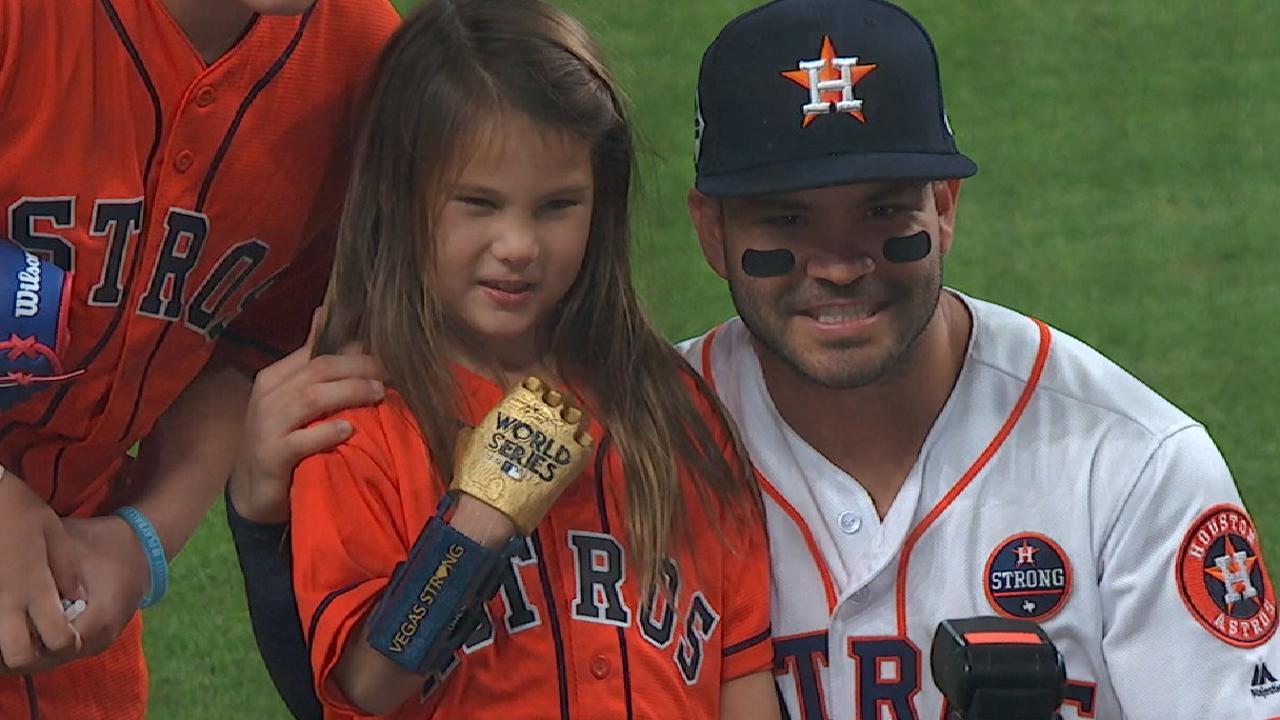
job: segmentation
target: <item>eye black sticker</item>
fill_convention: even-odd
[[[762,278],[776,277],[788,274],[794,269],[796,261],[795,255],[788,249],[779,249],[764,251],[749,249],[742,254],[742,267],[745,273],[753,277]]]
[[[930,255],[932,245],[930,235],[923,230],[911,236],[890,238],[884,242],[883,253],[886,260],[893,263],[906,263],[918,261]]]

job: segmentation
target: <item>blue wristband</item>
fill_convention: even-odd
[[[141,600],[140,608],[146,608],[160,601],[166,592],[168,583],[168,566],[162,543],[152,524],[140,511],[131,506],[123,506],[113,513],[125,520],[138,538],[146,555],[150,573],[150,588]]]
[[[373,649],[403,668],[418,675],[429,675],[443,671],[454,654],[481,624],[486,602],[497,593],[502,581],[511,571],[510,558],[526,545],[524,537],[515,535],[501,550],[491,550],[444,522],[454,498],[447,493],[418,537],[404,562],[398,564],[382,596],[367,622],[367,642]]]

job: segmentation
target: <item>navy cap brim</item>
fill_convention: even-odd
[[[785,193],[832,186],[881,181],[966,179],[977,173],[977,165],[961,153],[940,154],[891,152],[837,154],[784,161],[717,175],[699,175],[694,186],[708,196],[735,197]]]

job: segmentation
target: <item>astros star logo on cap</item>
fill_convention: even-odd
[[[863,100],[856,98],[853,93],[854,85],[878,66],[874,64],[858,65],[858,57],[839,57],[829,36],[824,35],[820,59],[803,60],[798,63],[798,69],[779,73],[784,77],[808,89],[810,94],[809,101],[803,106],[804,118],[802,127],[808,127],[818,116],[834,113],[847,113],[862,123],[867,122],[863,112]]]

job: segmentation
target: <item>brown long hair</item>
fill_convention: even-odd
[[[594,208],[583,266],[551,321],[550,355],[564,381],[589,393],[592,407],[620,457],[627,484],[629,549],[647,584],[656,578],[684,510],[677,467],[684,466],[696,479],[701,497],[754,509],[756,493],[744,452],[711,391],[645,318],[630,279],[628,205],[635,155],[632,132],[621,97],[591,37],[579,23],[544,0],[426,0],[405,21],[384,50],[355,153],[353,176],[340,228],[324,323],[314,347],[317,354],[333,352],[350,341],[358,342],[383,364],[390,380],[417,419],[442,480],[448,482],[461,409],[459,392],[445,352],[450,328],[429,281],[436,263],[432,232],[451,174],[465,164],[467,148],[476,145],[477,118],[498,118],[513,109],[548,127],[572,133],[590,143],[594,175]],[[705,401],[720,411],[732,463],[704,421],[688,388],[690,377]]]

